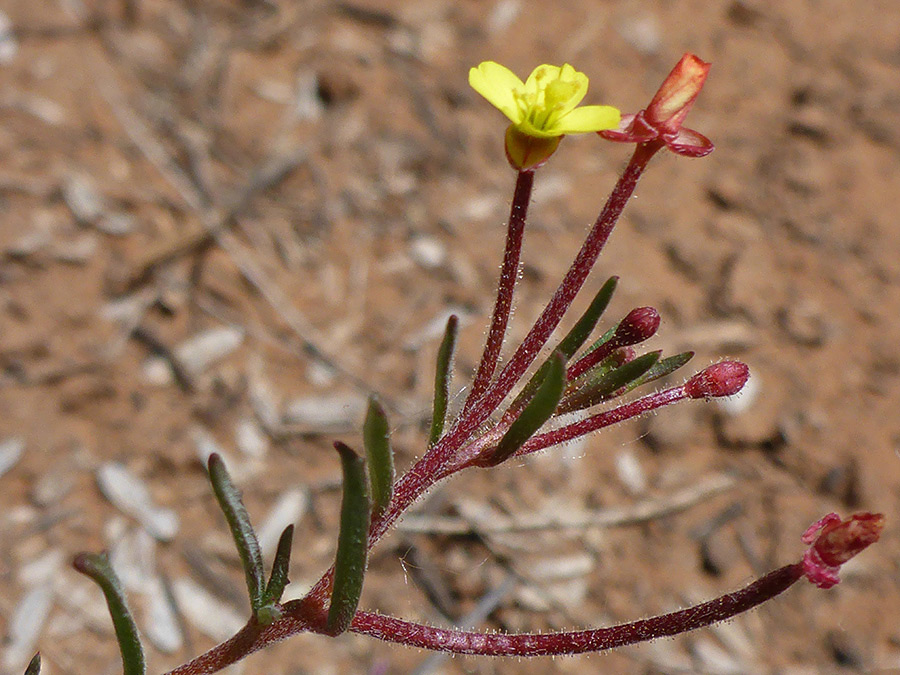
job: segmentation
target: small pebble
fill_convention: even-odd
[[[62,189],[63,199],[76,219],[83,224],[91,224],[98,220],[107,208],[104,197],[98,191],[94,182],[91,177],[85,174],[72,174],[63,182]]]
[[[167,360],[161,357],[149,357],[142,362],[141,370],[143,379],[146,384],[156,387],[162,387],[170,385],[174,380],[174,375],[171,367]]]
[[[443,265],[447,258],[447,252],[445,246],[438,240],[432,237],[420,236],[413,239],[410,245],[410,255],[414,261],[426,270],[433,270],[438,268]]]

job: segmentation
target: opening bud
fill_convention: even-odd
[[[669,74],[647,107],[645,114],[646,121],[662,133],[677,133],[681,128],[684,120],[693,105],[705,82],[711,65],[692,54],[686,53]]]
[[[683,56],[666,78],[646,108],[634,114],[623,115],[617,128],[597,132],[605,139],[617,142],[644,143],[658,143],[676,154],[691,157],[703,157],[714,150],[712,142],[701,133],[683,126],[684,121],[701,90],[708,75],[710,64],[689,53]]]
[[[746,364],[735,361],[725,361],[713,365],[696,374],[685,383],[684,388],[687,395],[692,399],[732,396],[741,390],[749,378],[749,369]]]
[[[802,563],[804,574],[810,582],[825,590],[839,583],[839,571],[841,566],[873,543],[877,542],[884,527],[884,515],[879,513],[862,513],[854,515],[844,522],[836,513],[830,513],[809,527],[801,538],[803,542],[811,545],[804,555]]]

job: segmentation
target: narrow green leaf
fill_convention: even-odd
[[[82,553],[75,557],[73,565],[76,570],[92,579],[102,589],[113,623],[123,662],[123,675],[146,675],[146,666],[143,651],[135,622],[131,614],[121,585],[110,564],[106,555]]]
[[[380,515],[387,507],[391,500],[393,492],[394,473],[393,452],[391,447],[389,425],[386,414],[382,406],[375,398],[371,396],[363,428],[363,437],[367,458],[367,465],[372,506],[373,517]]]
[[[607,371],[595,377],[588,375],[584,384],[565,397],[560,406],[560,413],[568,413],[595,405],[609,398],[638,379],[650,370],[659,361],[660,351],[654,351],[638,357],[616,368]]]
[[[671,374],[689,362],[694,355],[694,351],[688,351],[662,359],[655,364],[642,376],[626,386],[626,392],[643,385],[667,376]]]
[[[209,456],[208,464],[209,476],[216,498],[229,526],[243,566],[252,610],[255,616],[264,603],[264,573],[260,547],[245,507],[241,499],[241,493],[233,484],[222,459],[218,454],[214,453]]]
[[[551,358],[544,378],[533,397],[507,431],[488,461],[488,466],[494,466],[506,460],[516,452],[555,412],[565,388],[566,378],[566,363],[564,355],[556,353]]]
[[[618,277],[614,276],[608,279],[598,292],[583,315],[558,345],[557,351],[561,352],[568,361],[585,342],[595,327],[608,305],[617,286]]]
[[[570,360],[586,340],[595,327],[609,303],[617,285],[618,277],[613,276],[603,285],[583,315],[559,344],[555,352],[562,353],[566,361]],[[524,406],[543,382],[551,363],[552,356],[543,363],[516,397],[509,409],[514,410]],[[616,328],[612,328],[587,351],[592,351],[612,337]]]
[[[441,437],[445,424],[449,398],[451,374],[453,359],[458,332],[458,317],[451,314],[448,319],[443,338],[437,354],[434,390],[433,409],[431,427],[429,437],[429,446],[434,445]]]
[[[579,360],[588,354],[589,354],[610,340],[614,336],[619,324],[609,328],[609,329],[583,352],[579,358]]]
[[[283,532],[279,540],[269,581],[266,587],[264,600],[266,604],[280,602],[284,590],[289,581],[288,576],[294,525],[288,525]]]
[[[338,543],[336,556],[333,588],[327,623],[329,634],[336,635],[347,630],[355,614],[362,589],[366,566],[370,506],[367,491],[365,461],[355,452],[343,443],[335,442],[335,447],[340,455],[343,474],[343,492]]]
[[[25,675],[39,675],[41,668],[41,660],[40,653],[36,653],[35,655],[29,663],[24,674]]]

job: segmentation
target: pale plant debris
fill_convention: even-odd
[[[12,22],[6,12],[0,10],[0,65],[6,66],[12,63],[15,59],[18,53],[19,47],[18,41],[14,32],[14,27]]]
[[[16,436],[3,440],[0,444],[0,477],[10,471],[19,461],[24,453],[26,445],[24,438]]]
[[[190,375],[195,376],[200,374],[235,351],[243,342],[245,334],[242,328],[231,326],[222,326],[205,330],[178,344],[173,350],[176,357]]]
[[[117,462],[108,462],[99,467],[96,474],[99,487],[104,496],[122,512],[134,518],[152,535],[161,541],[169,541],[175,537],[179,528],[179,519],[176,513],[170,509],[158,506],[153,502],[148,488],[144,481],[137,477],[122,464]]]
[[[617,476],[630,495],[635,496],[639,496],[646,492],[648,487],[648,480],[646,474],[636,453],[630,449],[626,449],[618,452],[615,457],[615,465]]]
[[[244,625],[245,621],[243,614],[239,613],[230,605],[221,601],[209,593],[190,578],[181,577],[174,580],[173,585],[176,598],[188,621],[205,635],[218,642],[225,640],[233,635]]]
[[[53,606],[55,594],[52,583],[45,581],[27,590],[18,602],[9,619],[2,664],[5,671],[12,672],[22,669],[32,657],[38,640]]]
[[[285,404],[282,421],[285,428],[282,432],[307,433],[322,433],[330,431],[355,429],[359,424],[365,409],[366,401],[365,397],[356,393],[343,393],[318,396],[302,396],[289,401]]]
[[[156,649],[166,654],[173,654],[179,651],[185,643],[185,639],[181,624],[161,580],[155,576],[153,584],[146,589],[147,607],[143,619],[139,624],[143,633]]]
[[[239,420],[235,426],[235,443],[239,451],[246,457],[251,459],[260,460],[264,459],[269,449],[269,440],[253,417],[249,416]]]
[[[62,182],[62,193],[64,201],[76,219],[83,224],[92,226],[109,208],[106,198],[98,190],[94,181],[87,173],[73,173]]]
[[[547,514],[539,512],[522,512],[511,515],[493,514],[488,518],[482,518],[480,508],[466,508],[467,513],[462,517],[434,516],[409,513],[397,526],[398,531],[450,535],[462,535],[473,532],[484,535],[547,530],[578,530],[629,526],[639,524],[665,516],[678,513],[735,487],[738,482],[735,478],[726,474],[717,474],[699,480],[696,484],[672,493],[665,497],[641,500],[630,506],[560,514]]]
[[[307,490],[300,488],[293,488],[283,492],[262,521],[257,530],[257,536],[264,560],[271,560],[275,552],[281,534],[288,525],[298,524],[308,510],[310,497]]]

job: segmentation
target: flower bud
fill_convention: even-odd
[[[749,368],[745,364],[735,361],[725,361],[713,365],[696,374],[685,383],[684,388],[687,395],[692,399],[730,396],[735,394],[741,390],[749,378]]]
[[[804,555],[802,563],[804,574],[810,582],[821,588],[829,588],[840,582],[838,574],[841,566],[869,546],[879,540],[885,521],[883,514],[863,513],[854,515],[844,522],[836,513],[830,513],[809,527],[801,538],[803,542],[811,545]]]
[[[623,346],[632,345],[645,341],[654,335],[660,326],[660,316],[657,310],[651,307],[639,307],[628,313],[619,324],[613,338],[616,344]]]

